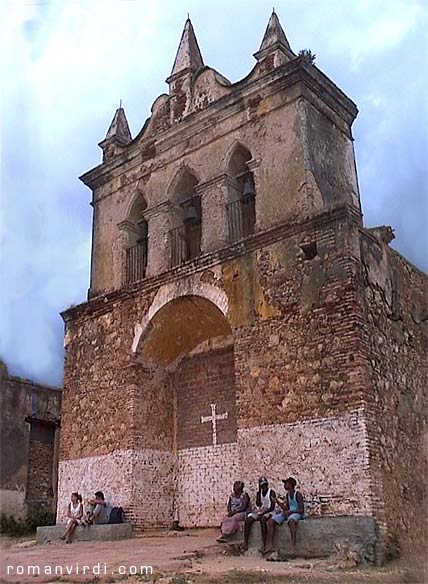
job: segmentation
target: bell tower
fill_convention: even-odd
[[[423,277],[389,247],[389,229],[368,230],[363,227],[351,131],[358,107],[304,54],[295,54],[274,11],[255,55],[254,68],[242,79],[233,83],[203,61],[191,21],[187,19],[169,78],[169,92],[156,97],[141,131],[132,139],[123,109],[119,108],[102,143],[103,161],[80,178],[92,189],[94,214],[91,287],[88,301],[63,313],[66,326],[59,502],[80,486],[93,493],[102,484],[106,496],[122,507],[136,528],[171,525],[174,519],[189,527],[219,525],[232,484],[237,479],[244,481],[254,501],[256,476],[267,475],[273,488],[282,489],[281,478],[292,475],[299,481],[311,515],[333,522],[331,542],[345,533],[365,543],[366,558],[402,529],[396,502],[403,494],[391,485],[413,480],[413,450],[422,417],[417,409],[425,403],[423,375],[426,350],[418,306],[425,306]],[[400,516],[411,524],[420,520],[408,504]],[[395,421],[399,416],[402,427],[414,426],[398,440]],[[155,508],[151,496],[154,484],[159,495]],[[409,481],[409,492],[417,492],[418,485]],[[96,416],[90,404],[102,404]]]

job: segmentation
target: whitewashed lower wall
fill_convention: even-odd
[[[371,515],[370,479],[364,419],[362,410],[355,410],[344,415],[289,424],[274,425],[238,430],[237,443],[181,449],[176,457],[171,452],[152,450],[137,451],[125,450],[106,455],[59,462],[58,522],[62,522],[71,491],[79,491],[86,498],[101,489],[111,503],[128,509],[129,518],[140,528],[171,524],[175,514],[183,526],[217,526],[225,512],[227,499],[235,480],[243,480],[251,497],[254,502],[259,475],[266,475],[274,489],[283,492],[281,479],[291,475],[295,477],[312,513],[316,515]]]
[[[371,508],[369,463],[363,410],[356,410],[343,415],[294,423],[251,428],[238,431],[238,444],[243,462],[242,469],[242,478],[253,496],[257,490],[257,480],[260,475],[265,475],[277,492],[284,493],[283,485],[281,479],[292,475],[297,481],[312,514],[319,515],[371,515]]]
[[[184,526],[218,526],[225,511],[225,500],[226,503],[234,481],[240,479],[241,473],[238,447],[236,443],[232,443],[179,450],[178,456],[178,506],[180,523]]]
[[[62,523],[65,518],[66,508],[73,490],[81,493],[84,499],[91,497],[98,490],[103,491],[107,501],[113,505],[125,507],[130,520],[142,527],[151,527],[154,520],[160,525],[171,525],[174,486],[173,482],[174,468],[174,458],[171,452],[146,449],[141,451],[123,450],[106,455],[59,462],[57,523]],[[165,493],[161,498],[158,493]]]

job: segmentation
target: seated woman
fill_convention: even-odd
[[[274,546],[275,530],[276,526],[282,524],[285,520],[289,527],[290,531],[293,555],[295,553],[296,547],[297,522],[304,518],[304,501],[301,493],[294,490],[298,482],[292,477],[283,480],[284,486],[286,492],[286,498],[276,498],[276,504],[280,507],[281,512],[272,516],[268,521],[267,530],[267,537],[265,554],[268,555],[274,551]]]
[[[77,492],[73,492],[71,496],[71,501],[67,507],[67,518],[66,529],[63,536],[60,538],[66,541],[66,543],[72,543],[72,536],[76,526],[82,523],[83,513],[82,497]]]
[[[218,542],[227,542],[229,537],[238,531],[240,522],[246,520],[247,513],[251,511],[251,507],[249,495],[244,490],[244,483],[241,481],[236,481],[233,486],[233,491],[230,495],[227,506],[228,515],[222,520],[221,529],[221,534],[217,539]]]

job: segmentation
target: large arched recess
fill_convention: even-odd
[[[161,307],[147,324],[138,347],[138,358],[147,364],[152,364],[164,367],[171,366],[204,342],[214,338],[231,336],[232,331],[227,319],[220,309],[212,302],[206,298],[194,295],[184,295],[172,300]]]
[[[146,435],[152,421],[144,412],[152,413],[156,420],[156,427],[162,429],[172,427],[174,436],[172,450],[175,462],[172,482],[169,490],[173,499],[173,515],[185,527],[217,526],[224,511],[224,502],[238,473],[235,375],[233,334],[226,315],[224,299],[221,294],[214,294],[212,300],[194,293],[179,293],[177,289],[162,292],[149,310],[148,318],[140,325],[142,330],[135,344],[135,358],[149,372],[141,378],[138,406],[135,411],[135,425]],[[198,494],[194,491],[197,484],[200,488]]]

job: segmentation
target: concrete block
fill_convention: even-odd
[[[83,526],[77,526],[73,536],[73,541],[107,541],[123,539],[127,539],[132,538],[133,528],[131,523],[123,523],[119,524],[111,524]],[[44,544],[56,542],[61,538],[65,530],[65,525],[57,525],[53,526],[37,527],[37,540],[38,544]]]
[[[374,547],[377,540],[375,523],[373,518],[369,517],[347,516],[335,517],[311,518],[298,522],[296,554],[300,557],[312,558],[319,557],[326,557],[344,548],[357,552],[361,560],[374,562]],[[286,523],[276,528],[276,549],[280,557],[290,556],[291,548],[290,532],[288,525]],[[251,533],[249,545],[251,549],[258,549],[261,545],[260,524],[254,523]],[[239,541],[242,537],[242,532],[234,535],[234,540]]]

